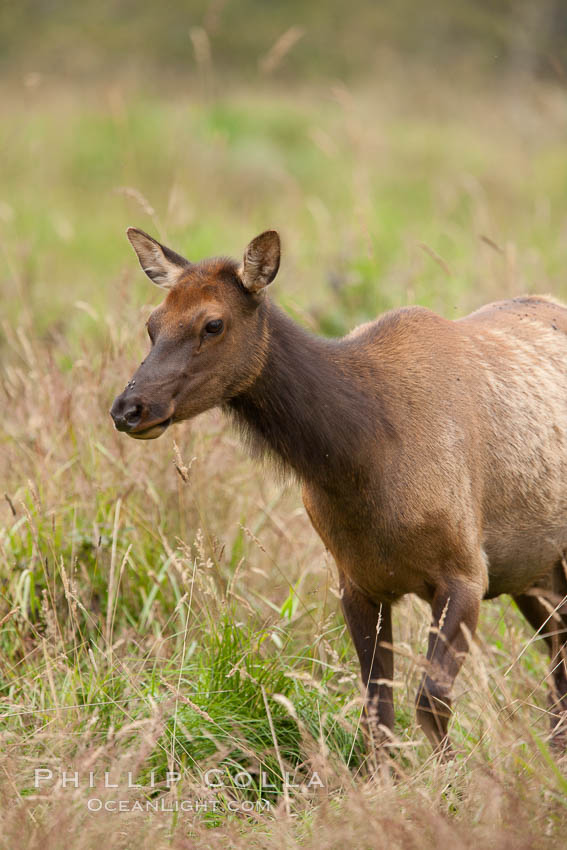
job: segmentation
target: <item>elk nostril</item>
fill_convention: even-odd
[[[142,412],[142,404],[135,404],[129,408],[124,412],[123,417],[128,424],[132,426],[136,424],[140,420]]]

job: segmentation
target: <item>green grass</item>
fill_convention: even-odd
[[[295,485],[283,483],[248,459],[217,410],[149,446],[126,440],[111,427],[107,409],[145,351],[144,320],[160,296],[145,280],[123,234],[127,225],[139,225],[193,258],[241,251],[256,231],[277,226],[283,237],[285,258],[272,294],[297,320],[324,334],[340,333],[392,306],[418,302],[450,316],[460,315],[488,300],[532,290],[566,296],[567,155],[563,143],[563,104],[554,89],[487,93],[483,100],[441,88],[421,101],[379,88],[298,94],[235,92],[213,101],[186,96],[156,99],[116,87],[78,95],[72,91],[8,91],[0,139],[5,174],[0,191],[0,242],[5,260],[2,273],[0,481],[0,622],[0,800],[5,814],[0,846],[22,846],[22,822],[30,827],[28,847],[92,847],[112,834],[113,846],[382,847],[436,846],[440,833],[455,847],[560,847],[565,825],[565,779],[546,742],[545,659],[508,600],[484,605],[478,643],[458,680],[453,736],[460,755],[449,769],[436,763],[415,724],[412,707],[428,625],[426,606],[411,598],[400,604],[395,622],[398,749],[391,759],[395,781],[380,773],[363,748],[357,663],[339,611],[334,568],[305,516]],[[95,816],[86,808],[89,788],[33,788],[34,768],[132,775],[145,785],[154,770],[158,787],[121,793],[142,800],[210,797],[203,775],[220,769],[224,785],[213,793],[226,806],[219,812]],[[231,812],[227,803],[254,801],[260,792],[274,804],[269,813]],[[170,792],[163,786],[167,769],[183,777]],[[251,774],[251,784],[241,787],[234,779],[239,769]],[[315,770],[324,786],[305,787]],[[285,789],[286,771],[298,787]]]

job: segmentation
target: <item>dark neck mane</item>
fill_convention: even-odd
[[[356,375],[356,353],[350,356],[344,342],[316,337],[305,331],[274,305],[268,301],[262,308],[269,333],[269,345],[264,368],[252,386],[231,400],[227,405],[248,444],[256,454],[268,454],[287,471],[293,470],[301,480],[330,484],[342,475],[358,478],[364,473],[361,447],[377,439],[381,425],[380,406],[375,387],[371,387],[372,399],[363,391],[362,382]]]

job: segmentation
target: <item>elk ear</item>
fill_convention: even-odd
[[[182,271],[191,266],[190,262],[172,250],[157,241],[140,229],[129,227],[127,231],[127,236],[137,256],[143,270],[150,279],[157,285],[166,289],[173,287],[178,280]]]
[[[239,270],[239,275],[244,286],[251,292],[258,292],[273,281],[278,271],[280,262],[280,241],[278,233],[273,230],[268,230],[257,236],[250,242],[245,251],[242,265]]]

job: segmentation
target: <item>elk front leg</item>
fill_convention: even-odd
[[[446,753],[451,750],[447,732],[448,724],[451,714],[451,692],[454,680],[461,667],[477,624],[482,590],[466,580],[453,580],[435,591],[432,603],[432,623],[429,636],[427,656],[428,664],[417,695],[417,719],[435,750]]]
[[[359,658],[362,680],[366,689],[365,710],[367,726],[375,743],[379,744],[390,738],[394,725],[393,691],[392,687],[393,669],[391,605],[385,603],[375,604],[347,581],[342,583],[342,606],[345,619]]]

